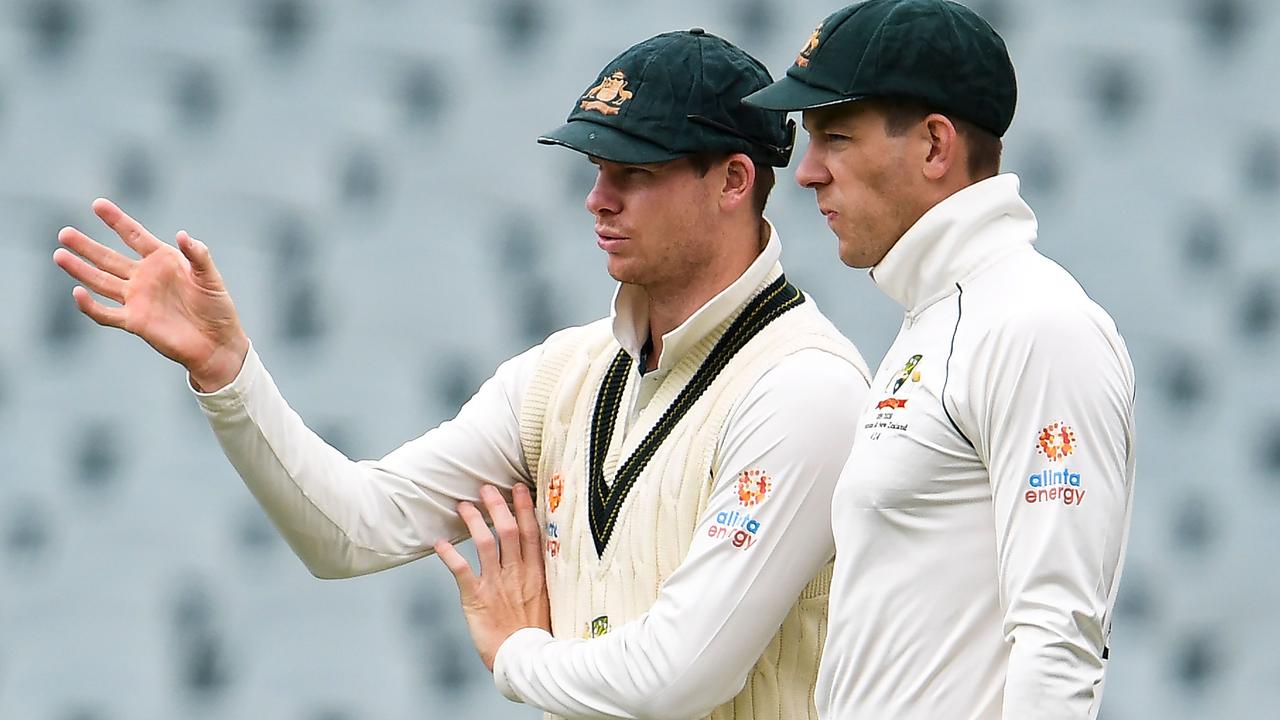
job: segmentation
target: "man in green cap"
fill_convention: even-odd
[[[1130,358],[1113,321],[1064,269],[1035,251],[1037,220],[1019,194],[1018,177],[999,173],[1001,140],[1014,115],[1016,88],[1013,68],[1002,38],[974,12],[949,0],[869,0],[834,12],[819,25],[783,79],[745,99],[758,107],[801,112],[811,141],[795,173],[798,183],[813,190],[848,266],[869,269],[874,283],[907,310],[902,329],[882,362],[832,505],[837,552],[830,625],[816,700],[821,717],[843,720],[1034,720],[1096,717],[1101,696],[1112,610],[1127,538],[1134,481],[1134,375]]]
[[[762,214],[776,167],[788,163],[795,128],[782,113],[744,106],[739,100],[773,80],[759,62],[723,39],[697,28],[647,39],[610,61],[576,100],[565,125],[539,139],[584,153],[599,171],[586,201],[609,272],[619,283],[610,318],[554,334],[540,345],[504,363],[452,420],[374,461],[352,462],[311,432],[285,402],[246,336],[206,246],[179,232],[176,247],[162,243],[113,205],[100,199],[93,209],[142,259],[128,258],[67,227],[56,264],[119,307],[103,306],[81,287],[73,291],[78,307],[97,322],[132,332],[184,367],[224,451],[298,555],[318,577],[347,577],[385,569],[437,552],[456,577],[475,644],[503,694],[561,716],[786,719],[817,717],[812,695],[825,626],[834,539],[825,517],[867,393],[869,373],[856,350],[781,272],[779,238]],[[478,577],[450,542],[471,535],[480,561]]]

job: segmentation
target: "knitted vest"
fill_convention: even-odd
[[[597,461],[610,492],[620,492],[619,468],[638,451],[650,458],[622,495],[597,508],[593,525],[591,492],[601,493],[588,482],[596,401],[626,397],[636,376],[605,320],[561,333],[548,342],[521,409],[521,438],[527,464],[536,482],[539,518],[543,527],[553,635],[559,638],[596,637],[645,613],[656,599],[661,585],[684,559],[718,478],[712,475],[729,412],[758,379],[785,357],[802,349],[818,348],[847,360],[853,369],[860,365],[853,347],[810,302],[793,305],[758,331],[735,353],[695,401],[656,448],[643,443],[703,365],[721,362],[724,354],[711,352],[744,310],[740,308],[679,359],[628,431],[623,432],[625,410],[604,408],[597,423]],[[830,562],[804,589],[737,696],[711,713],[712,720],[794,720],[817,717],[812,698],[826,629],[826,615],[832,568]],[[775,269],[757,292],[779,286],[780,271]]]

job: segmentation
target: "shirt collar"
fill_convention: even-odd
[[[780,240],[773,224],[766,219],[769,237],[765,247],[740,277],[698,309],[680,325],[662,336],[662,348],[657,371],[662,372],[669,370],[694,345],[733,314],[739,307],[747,302],[776,268],[780,272],[779,260],[781,252]],[[649,333],[648,294],[642,287],[634,284],[619,284],[614,295],[612,307],[612,324],[614,336],[624,350],[637,362]]]
[[[973,184],[946,198],[925,213],[897,242],[871,272],[872,279],[882,291],[905,308],[909,314],[915,314],[954,292],[956,285],[1011,252],[1034,243],[1038,225],[1033,212],[1019,195],[1019,178],[1011,173],[1005,173]]]

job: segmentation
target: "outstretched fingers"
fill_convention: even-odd
[[[99,198],[92,203],[93,210],[100,219],[115,231],[122,240],[131,248],[144,257],[164,245],[142,225],[125,213],[112,202],[104,198]]]
[[[208,247],[202,242],[189,235],[186,230],[177,232],[176,240],[179,249],[190,264],[192,272],[207,289],[222,290],[224,286],[219,272],[214,264]]]
[[[53,253],[53,262],[68,274],[95,292],[118,303],[123,303],[126,285],[125,281],[119,277],[91,265],[69,251],[65,249],[60,248]]]
[[[123,307],[110,307],[102,304],[93,299],[89,292],[84,287],[76,286],[72,292],[73,298],[79,310],[100,325],[121,329],[125,329],[126,321],[126,314]]]
[[[131,277],[135,262],[116,251],[95,241],[75,228],[67,226],[58,233],[58,239],[61,244],[105,272],[126,280]]]

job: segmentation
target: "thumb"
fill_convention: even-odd
[[[192,237],[184,230],[177,233],[177,244],[179,249],[191,264],[192,271],[199,283],[209,289],[223,290],[222,278],[212,260],[210,251],[204,243]]]

